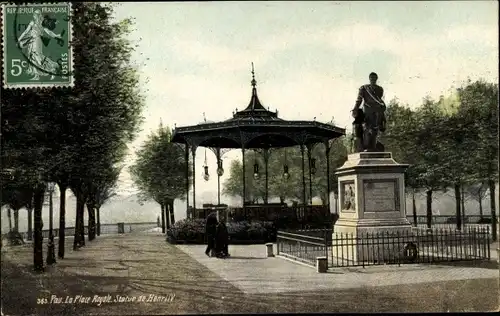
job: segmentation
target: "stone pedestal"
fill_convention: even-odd
[[[339,218],[335,224],[332,238],[334,256],[346,260],[358,262],[363,261],[385,261],[395,259],[403,253],[405,245],[408,241],[404,236],[411,235],[411,223],[406,219],[404,173],[408,165],[400,164],[393,160],[390,152],[362,152],[349,155],[345,164],[337,170],[339,189]]]

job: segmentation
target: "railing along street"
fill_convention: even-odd
[[[114,234],[126,233],[139,232],[145,232],[153,229],[154,228],[158,227],[157,222],[139,222],[137,223],[126,223],[104,224],[100,224],[101,229],[100,233],[101,235]],[[65,227],[65,236],[70,237],[74,236],[75,232],[75,227]],[[44,229],[46,230],[42,230],[42,234],[43,238],[49,238],[49,229]],[[28,232],[19,232],[25,241],[29,240],[28,239]],[[52,230],[56,239],[57,239],[59,235],[59,227]],[[88,226],[84,226],[84,235],[88,235]],[[2,237],[4,237],[7,234],[2,234]],[[97,230],[97,224],[96,227]]]
[[[319,230],[309,231],[301,230],[299,233],[292,232],[278,231],[277,236],[277,255],[285,257],[315,267],[316,263],[317,257],[326,257],[329,261],[328,240],[328,231],[331,237],[331,230]],[[305,233],[311,233],[308,235]],[[318,236],[314,236],[315,233]]]

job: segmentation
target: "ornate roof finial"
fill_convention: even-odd
[[[255,88],[256,84],[255,75],[254,69],[254,65],[252,61],[251,66],[252,64],[252,72],[251,70],[252,75],[252,79],[251,83],[254,88]]]

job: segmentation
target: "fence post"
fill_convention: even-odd
[[[318,257],[316,258],[316,262],[317,272],[320,273],[326,273],[327,271],[327,266],[328,268],[327,261],[327,257]]]
[[[486,237],[487,235],[486,243],[487,241],[487,259],[489,260],[491,259],[490,250],[490,236],[489,227],[487,227],[487,232]]]
[[[328,230],[324,230],[324,243],[325,249],[324,249],[326,261],[326,265],[328,268]]]
[[[266,243],[266,251],[267,257],[274,257],[273,250],[273,243]]]
[[[124,228],[124,223],[117,223],[118,227],[118,234],[123,234],[125,233]]]

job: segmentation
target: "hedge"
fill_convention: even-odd
[[[276,228],[272,222],[254,221],[240,221],[238,222],[228,222],[226,225],[228,229],[229,239],[229,243],[234,244],[238,243],[240,244],[257,243],[272,242],[276,241]],[[167,230],[167,242],[175,243],[205,244],[205,219],[184,219],[175,223],[171,228]]]

